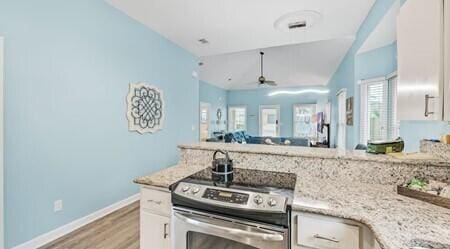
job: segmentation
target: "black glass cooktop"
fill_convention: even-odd
[[[192,175],[182,180],[184,182],[190,182],[205,185],[223,187],[233,189],[237,189],[256,192],[267,193],[273,193],[285,195],[292,195],[296,182],[296,175],[292,173],[285,173],[247,169],[242,169],[234,168],[234,174],[232,184],[227,184],[217,183],[212,180],[212,172],[211,168],[207,168]]]

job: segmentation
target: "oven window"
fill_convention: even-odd
[[[187,249],[213,249],[211,248],[218,249],[259,249],[257,248],[234,241],[219,237],[201,233],[193,232],[188,232],[187,238],[188,240],[188,245]]]

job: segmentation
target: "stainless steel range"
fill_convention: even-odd
[[[271,172],[254,170],[234,169],[234,179],[232,183],[222,184],[213,181],[211,175],[211,169],[207,169],[180,181],[172,186],[173,219],[174,249],[285,249],[289,248],[290,220],[290,210],[296,178],[294,174]]]

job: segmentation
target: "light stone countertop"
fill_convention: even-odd
[[[414,244],[413,240],[425,241],[450,245],[450,210],[396,194],[393,186],[388,186],[350,182],[331,181],[303,175],[298,177],[294,197],[293,210],[328,215],[336,217],[354,220],[367,226],[372,230],[383,249],[410,249]],[[157,187],[168,188],[174,183],[205,168],[205,166],[196,166],[176,165],[161,171],[136,179],[135,183]],[[449,248],[441,245],[440,249]]]
[[[201,143],[184,144],[177,146],[181,149],[208,150],[214,151],[218,149],[232,152],[262,154],[288,156],[293,156],[326,159],[339,159],[359,161],[367,161],[382,162],[397,163],[415,165],[424,165],[450,167],[450,161],[430,155],[423,159],[402,159],[387,155],[379,155],[369,154],[364,151],[331,149],[329,148],[316,148],[308,147],[290,146],[272,145],[250,144],[213,143],[211,142],[199,142]]]

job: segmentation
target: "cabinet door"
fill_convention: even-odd
[[[140,249],[170,249],[171,247],[169,234],[170,230],[170,218],[162,216],[149,213],[145,211],[141,210],[140,217]]]
[[[444,27],[445,41],[444,39],[445,59],[444,64],[445,66],[444,71],[445,69],[444,76],[444,113],[445,111],[444,120],[446,121],[450,121],[450,4],[444,4]]]
[[[408,0],[401,8],[397,21],[398,63],[398,120],[442,120],[443,116],[442,110],[443,106],[443,83],[444,79],[443,64],[444,59],[443,52],[443,27],[444,17],[443,0]]]

